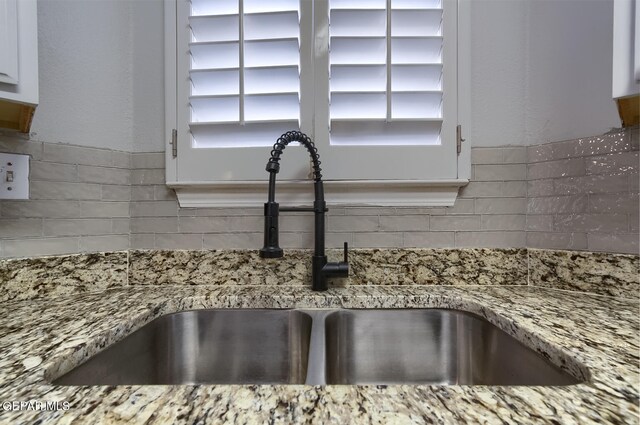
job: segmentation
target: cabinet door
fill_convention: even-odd
[[[0,0],[0,83],[16,85],[19,81],[18,74],[18,27],[17,0]]]

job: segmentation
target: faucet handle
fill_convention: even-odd
[[[345,241],[344,243],[343,260],[346,264],[348,261],[348,242]]]

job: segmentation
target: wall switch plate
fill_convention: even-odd
[[[0,199],[29,199],[29,169],[30,165],[29,161],[30,157],[27,155],[12,154],[0,153]]]

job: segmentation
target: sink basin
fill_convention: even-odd
[[[311,317],[301,311],[291,310],[195,310],[166,315],[156,319],[53,382],[57,385],[194,384],[202,383],[219,384],[301,384],[305,383],[311,322]]]
[[[450,310],[425,309],[421,310],[342,310],[328,315],[326,319],[326,384],[422,384],[475,385],[566,385],[579,383],[575,378],[556,367],[541,356],[484,319],[466,312]]]
[[[421,384],[470,385],[565,385],[579,383],[575,378],[556,367],[540,355],[479,316],[462,311],[429,309],[387,310],[246,310],[218,309],[186,311],[159,317],[54,381],[58,385],[231,384]]]

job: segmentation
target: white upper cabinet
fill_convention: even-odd
[[[37,0],[0,0],[0,128],[6,128],[28,133],[33,113],[38,103],[38,60],[37,37]]]
[[[636,0],[614,0],[614,28],[613,51],[613,73],[612,96],[615,99],[632,96],[640,94],[640,30],[638,27],[640,24],[640,3]]]

